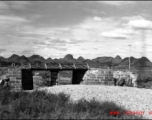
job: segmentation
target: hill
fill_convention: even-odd
[[[65,55],[65,57],[57,59],[57,58],[54,59],[50,58],[46,59],[39,55],[33,55],[29,57],[24,56],[24,55],[21,56],[14,54],[13,55],[7,58],[0,56],[0,62],[6,64],[8,62],[9,64],[13,62],[19,63],[26,62],[37,62],[35,61],[41,62],[45,62],[47,63],[52,62],[65,64],[66,63],[78,63],[89,64],[90,67],[96,67],[101,68],[99,67],[105,68],[114,66],[117,67],[123,67],[128,68],[129,62],[129,57],[127,57],[123,59],[118,55],[114,58],[109,56],[98,57],[91,60],[92,59],[86,59],[81,56],[76,59],[74,58],[72,54],[69,54]],[[151,61],[147,58],[146,57],[142,57],[137,59],[132,56],[131,58],[130,56],[131,67],[135,67],[133,68],[140,67],[151,67],[152,65]]]

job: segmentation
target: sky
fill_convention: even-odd
[[[152,5],[152,1],[0,1],[0,56],[9,57],[14,54],[29,56],[36,54],[43,56],[45,58],[62,58],[68,54],[72,54],[74,58],[78,58],[80,55],[86,59],[93,59],[97,57],[108,56],[115,57],[119,55],[123,58],[131,56],[138,58],[145,56],[152,61]]]

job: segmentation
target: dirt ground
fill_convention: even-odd
[[[38,90],[45,90],[48,92],[54,93],[57,94],[61,92],[63,92],[66,94],[70,95],[70,99],[75,102],[78,100],[83,98],[89,101],[90,100],[94,98],[95,99],[101,102],[104,101],[112,101],[116,103],[117,105],[121,105],[122,106],[126,109],[137,112],[142,111],[144,112],[143,116],[147,118],[148,118],[152,119],[152,114],[148,113],[152,111],[152,103],[151,105],[152,97],[152,89],[137,88],[129,87],[112,86],[98,85],[59,85],[57,86],[41,88]]]

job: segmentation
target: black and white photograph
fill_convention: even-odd
[[[35,0],[31,1],[0,1],[0,119],[152,119],[152,1],[38,1]]]

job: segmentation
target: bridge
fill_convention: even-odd
[[[33,75],[32,73],[34,70],[39,71],[37,70],[41,70],[45,71],[43,70],[50,71],[51,73],[51,86],[55,85],[56,83],[56,79],[57,81],[59,71],[69,70],[73,71],[72,78],[72,84],[80,84],[80,82],[81,82],[84,75],[86,71],[90,69],[88,64],[72,63],[64,63],[66,64],[60,63],[53,63],[35,62],[31,63],[30,62],[26,63],[11,63],[11,67],[17,67],[21,68],[21,79],[22,89],[25,90],[32,90],[33,88]]]
[[[63,63],[65,64],[61,63],[57,63],[53,62],[48,63],[37,61],[35,62],[28,62],[24,63],[23,61],[23,63],[17,62],[10,62],[6,64],[1,64],[0,62],[0,67],[18,67],[30,69],[57,69],[64,70],[68,70],[72,69],[70,70],[77,69],[89,69],[89,65],[88,64],[74,63]]]
[[[43,69],[56,70],[73,70],[78,69],[76,70],[80,69],[78,70],[82,69],[84,70],[85,69],[89,69],[89,65],[87,64],[82,64],[76,63],[78,64],[72,63],[68,63],[64,64],[58,63],[22,63],[21,66],[23,68],[34,69],[32,70],[37,69],[41,69],[45,70]]]

